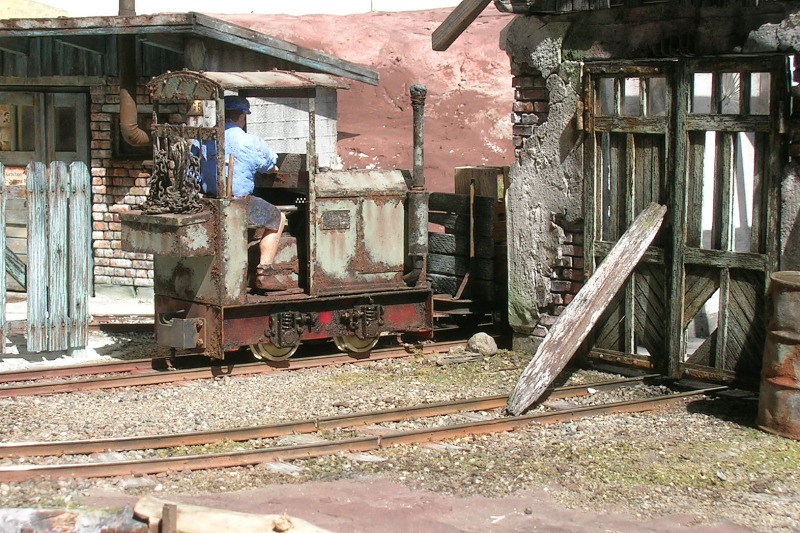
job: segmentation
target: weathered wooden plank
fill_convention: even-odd
[[[50,174],[47,193],[48,197],[48,224],[47,228],[49,247],[47,254],[48,260],[47,278],[48,288],[48,313],[47,350],[52,351],[65,350],[67,346],[68,315],[67,304],[67,293],[69,288],[67,282],[67,240],[68,222],[67,215],[69,178],[66,163],[55,161],[50,164]]]
[[[442,51],[447,50],[450,46],[467,28],[481,13],[491,2],[491,0],[463,0],[445,19],[432,33],[432,49],[436,51]]]
[[[88,329],[90,318],[88,307],[92,251],[91,246],[91,196],[90,192],[91,180],[90,172],[84,162],[74,162],[69,167],[70,183],[69,210],[69,253],[68,257],[69,269],[69,298],[68,305],[70,321],[69,323],[68,348],[85,348],[88,341]]]
[[[27,167],[27,188],[29,212],[28,223],[29,232],[27,249],[29,282],[27,286],[27,350],[34,353],[46,350],[47,312],[47,248],[46,221],[47,207],[45,166],[39,162],[31,162]]]
[[[721,131],[736,132],[743,131],[766,132],[770,130],[770,117],[766,115],[751,115],[747,116],[729,115],[715,115],[694,114],[687,116],[686,123],[687,131]]]
[[[7,290],[6,277],[5,273],[7,269],[8,259],[9,254],[6,245],[6,238],[5,231],[0,230],[0,354],[5,353],[6,335],[6,298]],[[5,189],[5,166],[0,162],[0,229],[5,227],[6,202]]]
[[[636,219],[575,297],[573,301],[558,318],[520,378],[509,400],[507,410],[516,415],[526,410],[535,402],[558,375],[590,332],[600,315],[612,300],[635,267],[660,228],[667,210],[664,205],[650,204]]]
[[[668,124],[664,117],[630,117],[608,116],[595,116],[593,120],[595,129],[601,131],[632,133],[666,134],[668,130]]]
[[[488,304],[494,305],[498,299],[496,295],[504,295],[505,291],[503,287],[489,280],[470,279],[467,284],[461,296],[462,299],[471,299],[477,301],[484,301]],[[463,278],[454,276],[447,276],[439,274],[428,274],[427,278],[431,283],[434,294],[443,294],[454,296],[457,292],[462,282]]]
[[[470,189],[470,183],[474,183],[475,192],[475,196],[480,197],[489,197],[495,200],[503,198],[504,182],[505,174],[504,167],[455,167],[454,192],[457,194],[469,195]]]
[[[685,273],[684,263],[686,248],[686,218],[688,197],[686,188],[688,139],[686,134],[674,135],[673,149],[668,160],[668,174],[671,178],[669,203],[670,209],[669,220],[671,227],[668,247],[672,252],[667,271],[667,299],[668,305],[667,324],[683,324]],[[686,67],[676,69],[675,92],[676,96],[673,100],[675,106],[673,127],[675,132],[686,132],[686,121],[688,113],[688,99],[681,95],[690,94],[692,75]],[[683,328],[673,327],[668,329],[666,338],[665,349],[667,360],[660,365],[662,371],[673,377],[679,376],[685,337]]]
[[[18,283],[25,289],[27,282],[26,278],[27,274],[27,268],[25,264],[9,247],[5,245],[5,236],[0,234],[0,240],[2,240],[4,244],[1,250],[4,250],[5,264],[5,271]],[[5,276],[0,276],[3,284],[5,283]],[[2,293],[5,294],[5,287]]]
[[[687,264],[744,269],[751,270],[762,270],[766,267],[767,259],[764,255],[752,253],[723,251],[724,250],[688,249],[685,252],[685,263]]]

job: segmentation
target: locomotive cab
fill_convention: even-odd
[[[153,145],[153,169],[147,201],[137,210],[121,215],[125,250],[153,254],[156,342],[175,349],[175,354],[200,352],[217,359],[248,345],[256,357],[273,360],[288,359],[305,340],[332,339],[343,352],[368,352],[381,336],[407,333],[429,338],[432,331],[432,294],[424,275],[426,244],[419,238],[427,232],[427,193],[416,185],[412,173],[398,170],[329,170],[336,162],[336,91],[348,88],[340,79],[326,74],[282,72],[220,73],[182,71],[155,77],[148,85],[154,107],[151,134]],[[247,132],[263,137],[279,155],[276,172],[257,175],[254,193],[281,209],[287,219],[268,286],[256,289],[254,281],[259,255],[256,228],[248,227],[246,200],[232,196],[228,171],[237,162],[225,153],[223,97],[231,93],[249,100],[252,113],[248,118]],[[202,189],[199,178],[203,163],[216,165],[216,195]],[[216,149],[216,160],[203,156],[207,148]]]

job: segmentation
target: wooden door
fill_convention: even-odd
[[[589,135],[586,158],[586,264],[590,272],[649,200],[668,205],[668,222],[623,291],[599,323],[593,335],[593,350],[615,354],[675,376],[686,373],[710,377],[758,379],[765,332],[767,282],[776,262],[777,187],[780,165],[779,119],[787,66],[784,56],[736,60],[706,59],[647,65],[591,65],[587,74],[586,124]]]

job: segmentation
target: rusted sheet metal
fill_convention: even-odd
[[[771,276],[774,311],[771,327],[774,328],[768,334],[763,358],[757,424],[763,430],[789,438],[800,440],[800,325],[797,319],[800,308],[800,272],[776,272]]]
[[[208,100],[220,98],[226,90],[256,89],[263,90],[315,88],[320,87],[338,89],[349,89],[349,86],[336,76],[320,73],[301,73],[277,70],[262,72],[197,72],[185,70],[177,72],[169,72],[156,77],[148,83],[148,90],[152,99],[160,101],[181,100]]]
[[[338,89],[349,89],[349,85],[340,78],[329,74],[319,73],[272,70],[261,72],[204,72],[203,75],[225,89],[296,89],[320,87]]]
[[[774,312],[770,329],[775,330],[793,331],[800,334],[800,321],[797,320],[800,315],[800,272],[796,271],[780,271],[771,275],[771,288],[773,299]]]
[[[134,211],[127,213],[120,213],[123,249],[127,251],[160,255],[170,255],[176,257],[207,256],[213,255],[211,214],[208,210],[192,214],[162,214],[152,215]]]
[[[311,216],[313,228],[311,245],[315,251],[313,262],[311,286],[312,294],[329,294],[335,292],[377,291],[392,288],[406,287],[403,277],[405,262],[404,242],[406,225],[404,204],[408,190],[403,174],[397,171],[367,171],[363,172],[327,172],[315,176],[316,204]]]
[[[208,199],[209,213],[209,220],[203,224],[210,243],[210,252],[204,255],[183,253],[182,249],[167,249],[155,254],[154,261],[154,288],[156,295],[163,295],[185,300],[218,305],[243,304],[247,296],[247,241],[246,234],[247,222],[246,207],[242,201],[227,199]],[[168,228],[159,228],[166,232]]]

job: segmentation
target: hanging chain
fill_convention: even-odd
[[[150,188],[148,198],[142,207],[144,212],[149,214],[172,213],[196,213],[204,208],[199,201],[201,188],[200,181],[200,156],[192,154],[192,142],[183,135],[172,135],[168,131],[168,136],[159,140],[154,151],[154,167],[149,182]]]

